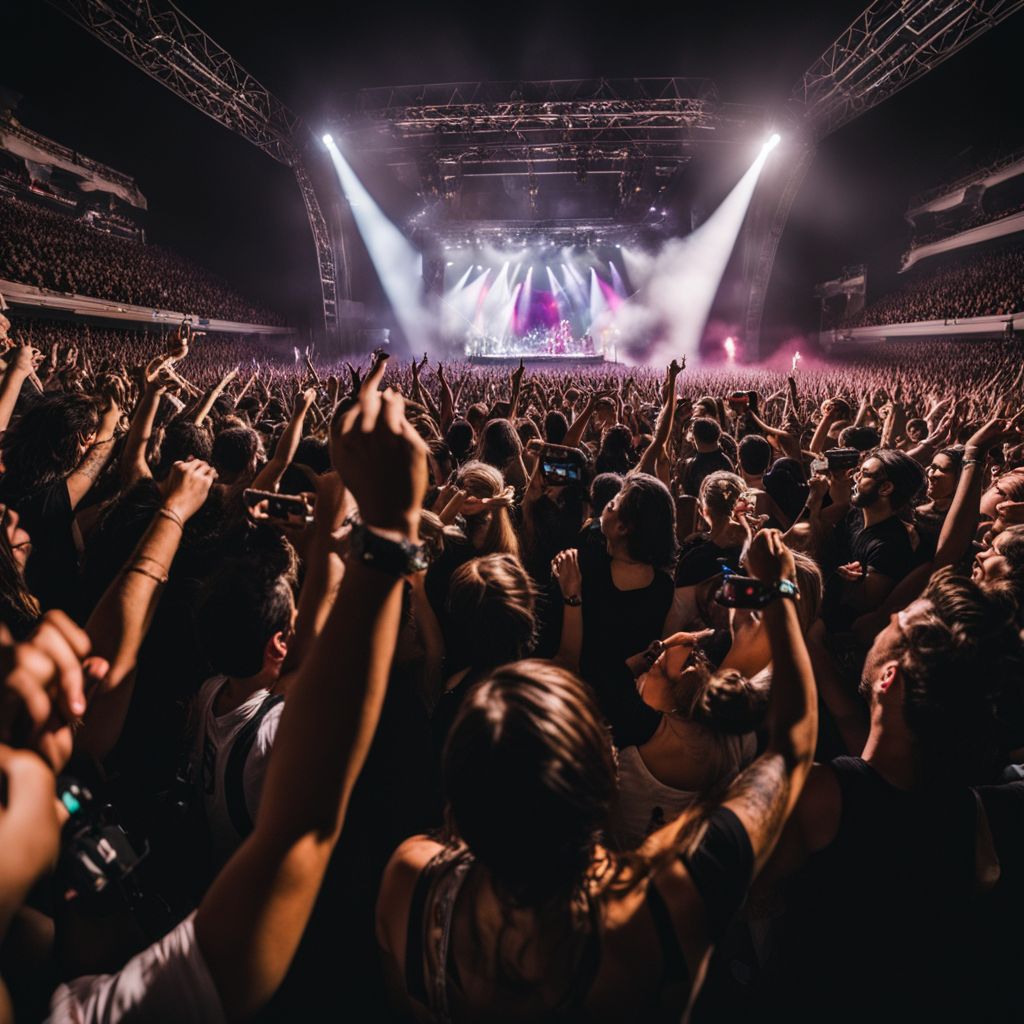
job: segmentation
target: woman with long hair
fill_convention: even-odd
[[[31,543],[28,533],[20,527],[18,513],[0,504],[0,622],[8,627],[15,640],[23,640],[31,631],[37,623],[41,613],[38,601],[31,592],[25,580],[24,571],[31,549]]]
[[[627,477],[623,487],[604,507],[600,516],[604,548],[589,544],[581,550],[579,559],[582,581],[583,638],[580,665],[583,678],[590,681],[605,663],[621,663],[661,636],[661,627],[671,605],[673,591],[671,574],[676,554],[674,503],[668,488],[655,477],[640,473]]]
[[[516,662],[489,673],[466,697],[448,738],[442,761],[449,831],[441,840],[416,835],[399,846],[385,872],[377,909],[377,933],[389,978],[418,1019],[450,1022],[523,1019],[619,1021],[627,1019],[678,1019],[697,992],[708,954],[725,932],[750,883],[765,862],[801,790],[812,760],[817,721],[814,682],[792,601],[781,595],[764,609],[776,670],[765,716],[766,749],[717,800],[672,820],[652,835],[637,855],[617,856],[602,844],[616,790],[615,764],[609,736],[591,692],[567,671],[543,661]],[[751,545],[750,571],[772,589],[793,574],[792,560],[777,531],[763,531]]]
[[[508,554],[493,554],[471,560],[457,569],[451,580],[444,622],[449,626],[445,639],[447,681],[434,712],[434,733],[442,743],[465,695],[484,675],[500,665],[527,657],[532,653],[537,640],[536,593],[531,579],[517,559]]]
[[[488,421],[481,432],[477,448],[476,459],[499,470],[506,481],[521,493],[529,482],[523,458],[523,444],[515,427],[508,419],[498,418]]]

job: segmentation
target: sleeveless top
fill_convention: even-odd
[[[452,1024],[449,993],[460,985],[456,961],[451,955],[452,922],[457,899],[474,861],[472,853],[464,846],[441,850],[419,874],[409,909],[405,963],[405,985],[408,995],[426,1007],[434,1024]],[[753,875],[754,854],[746,830],[732,811],[720,806],[709,816],[703,837],[691,855],[678,854],[703,902],[705,922],[712,942],[720,941],[743,901]],[[693,980],[681,949],[669,908],[652,879],[647,879],[645,900],[663,957],[660,988],[691,985]],[[548,1020],[578,1021],[601,962],[600,928],[596,916],[599,904],[592,900],[592,925],[576,974],[562,1004],[544,1018]]]
[[[620,749],[618,759],[618,792],[611,827],[615,847],[619,849],[635,849],[652,833],[677,817],[700,798],[702,791],[677,789],[662,782],[651,773],[644,761],[638,746],[633,745]],[[720,745],[721,757],[719,782],[729,780],[754,759],[756,752],[756,738],[753,733],[742,736],[722,736]]]

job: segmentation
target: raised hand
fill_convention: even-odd
[[[1008,428],[1008,422],[1004,419],[996,417],[983,424],[968,440],[966,444],[966,449],[982,449],[987,450],[1003,438]]]
[[[552,574],[558,582],[563,598],[579,597],[582,589],[582,576],[580,568],[577,548],[563,550],[556,555],[551,564]]]
[[[752,576],[766,583],[774,583],[780,580],[795,578],[795,565],[792,553],[783,541],[781,531],[774,529],[764,529],[757,533],[750,542],[746,557],[747,568]]]
[[[343,418],[338,417],[332,427],[331,456],[335,469],[355,497],[363,524],[380,529],[396,531],[414,540],[418,538],[419,515],[428,480],[427,446],[405,418],[403,398],[391,389],[381,393],[376,390],[376,384],[383,372],[383,362],[368,377],[368,385],[379,369],[379,374],[369,387],[364,386],[355,405]]]
[[[104,659],[88,658],[90,643],[88,636],[61,611],[48,611],[27,642],[11,645],[8,639],[0,649],[0,669],[4,675],[0,697],[0,742],[35,749],[58,772],[63,769],[72,749],[71,725],[80,719],[86,708],[86,685],[103,679],[110,667]]]
[[[217,472],[212,466],[201,460],[191,460],[187,462],[178,461],[174,464],[167,479],[162,486],[165,507],[185,521],[195,514],[204,504],[217,477]]]

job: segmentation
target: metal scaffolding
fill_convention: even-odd
[[[632,210],[642,217],[652,200],[666,189],[699,147],[711,142],[746,142],[766,124],[764,108],[720,103],[714,84],[706,79],[661,78],[599,79],[520,82],[468,82],[367,89],[357,94],[354,109],[339,128],[361,153],[374,153],[397,171],[417,178],[424,201],[453,200],[469,177],[527,177],[531,196],[537,194],[538,179],[561,175],[583,183],[592,175],[614,176],[619,182],[619,214]]]
[[[890,97],[943,62],[1023,6],[1024,0],[876,0],[853,22],[803,76],[790,97],[789,112],[798,126],[791,146],[796,155],[778,191],[765,196],[762,211],[768,211],[755,228],[755,250],[749,270],[750,288],[745,318],[745,341],[748,351],[758,352],[763,310],[776,252],[793,203],[814,159],[814,143]]]
[[[169,0],[47,0],[53,6],[165,87],[217,122],[235,132],[293,171],[303,197],[316,249],[321,284],[323,325],[329,338],[338,335],[338,299],[349,299],[343,240],[333,240],[306,166],[309,132],[304,123]]]
[[[801,78],[791,97],[791,108],[817,137],[823,137],[884,101],[931,70],[1024,6],[1024,0],[876,0],[850,25]]]

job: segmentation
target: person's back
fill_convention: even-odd
[[[829,1019],[854,1018],[884,1005],[887,1013],[921,1013],[960,1005],[973,981],[967,969],[969,913],[978,883],[978,804],[967,786],[911,791],[897,789],[861,758],[840,757],[830,764],[840,793],[835,839],[813,855],[785,887],[785,920],[773,941],[767,1007],[814,1016],[828,1006]],[[866,974],[864,957],[870,956],[870,968]]]

